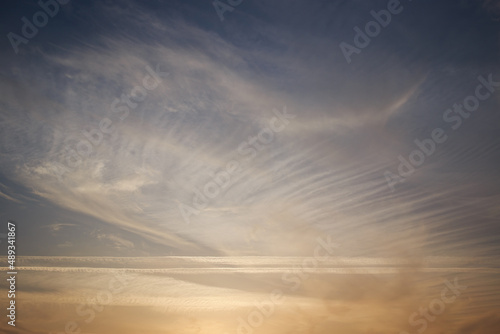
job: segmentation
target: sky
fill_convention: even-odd
[[[321,334],[328,333],[357,334],[497,334],[500,330],[500,156],[500,2],[495,0],[349,0],[218,0],[214,1],[120,0],[21,0],[5,5],[1,11],[0,88],[0,248],[3,270],[0,297],[3,310],[15,300],[16,322],[3,315],[1,333],[80,333]],[[16,295],[9,298],[8,225],[15,224]]]

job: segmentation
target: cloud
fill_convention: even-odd
[[[14,201],[15,202],[20,203],[22,202],[18,200],[0,191],[0,197],[1,197],[10,201]]]
[[[498,99],[492,98],[465,122],[460,132],[446,132],[451,138],[392,194],[382,172],[398,169],[398,155],[408,156],[415,148],[414,139],[429,138],[431,128],[444,127],[442,112],[474,90],[479,73],[496,73],[497,30],[491,21],[474,10],[481,2],[469,6],[419,3],[404,11],[350,66],[345,62],[337,44],[353,35],[352,27],[366,21],[373,4],[358,2],[245,2],[221,25],[211,4],[159,4],[122,1],[74,4],[66,19],[76,23],[67,29],[53,21],[54,32],[38,35],[51,43],[30,42],[21,58],[12,59],[3,54],[7,70],[0,75],[0,159],[6,178],[29,189],[23,192],[0,184],[0,197],[24,206],[38,196],[42,199],[27,210],[26,237],[39,240],[33,252],[46,252],[46,242],[54,243],[56,254],[96,254],[102,249],[111,254],[141,255],[137,257],[19,257],[19,269],[27,273],[20,299],[25,317],[34,319],[25,332],[63,330],[66,319],[76,319],[84,332],[140,333],[146,323],[151,333],[176,332],[235,332],[239,317],[245,318],[276,287],[286,291],[287,299],[258,331],[263,333],[298,332],[386,333],[408,330],[408,317],[439,296],[444,280],[459,276],[471,288],[426,331],[430,334],[446,330],[484,332],[483,323],[496,327],[498,272],[498,162],[494,158],[498,147]],[[186,223],[179,211],[179,203],[195,207],[196,197],[235,158],[245,167],[233,182]],[[311,270],[296,291],[281,276],[289,271],[295,273],[314,250],[317,238],[327,235],[341,246],[334,258]],[[133,278],[89,324],[74,310],[95,297],[120,273]],[[284,109],[295,116],[268,144],[255,147],[255,156],[241,152],[240,145],[255,140],[276,113]],[[127,95],[140,92],[150,68],[163,72],[160,84],[141,99],[127,100]],[[183,255],[178,257],[149,257],[149,252]],[[110,119],[113,131],[95,132]],[[55,238],[45,241],[36,232],[49,231]],[[44,212],[44,230],[38,229],[38,212]],[[80,149],[80,164],[71,160]],[[58,180],[54,171],[64,171]],[[487,311],[493,315],[477,317]]]
[[[275,257],[173,257],[19,257],[19,271],[25,272],[23,295],[19,297],[28,313],[35,312],[39,305],[63,305],[70,311],[64,317],[55,319],[53,323],[60,323],[59,319],[74,320],[87,330],[95,326],[102,328],[104,320],[113,323],[115,315],[137,314],[148,308],[148,328],[154,328],[155,324],[167,316],[177,320],[164,326],[173,329],[189,314],[201,325],[209,325],[208,318],[220,318],[219,325],[229,332],[234,331],[238,324],[238,317],[246,319],[259,303],[267,303],[273,290],[279,288],[284,294],[282,302],[274,307],[273,315],[266,319],[261,330],[266,333],[272,331],[285,332],[292,326],[322,332],[333,328],[350,330],[354,333],[361,333],[371,328],[390,331],[401,331],[409,328],[408,317],[420,307],[439,297],[446,279],[459,278],[459,284],[469,286],[428,328],[429,333],[437,333],[448,325],[451,315],[475,307],[477,313],[481,310],[492,310],[493,302],[483,298],[484,293],[495,286],[498,260],[493,258],[465,258],[429,257],[423,265],[413,263],[406,258],[350,258],[332,257],[318,267],[303,271],[299,289],[293,290],[294,282],[284,280],[282,274],[288,273],[288,279],[300,277],[297,270],[305,258]],[[464,315],[457,323],[457,333],[475,330],[477,334],[484,332],[488,323],[495,324],[495,314],[479,319],[474,315]],[[95,320],[87,324],[75,309],[104,305],[104,311],[95,312]],[[110,286],[118,287],[118,282],[123,283],[106,303],[96,303],[96,298],[102,298]],[[40,322],[39,317],[33,317],[30,326],[47,326],[47,322]],[[474,267],[480,264],[493,271],[479,271]],[[137,317],[130,315],[131,321]],[[395,311],[387,312],[388,307]]]

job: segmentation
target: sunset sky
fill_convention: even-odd
[[[229,0],[211,1],[55,0],[21,1],[2,6],[1,14],[0,89],[0,248],[3,276],[0,291],[2,314],[1,333],[158,334],[162,333],[239,334],[500,334],[500,2],[495,0],[330,0]],[[8,220],[16,223],[16,327],[8,325],[7,227]]]

